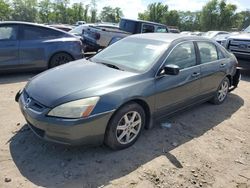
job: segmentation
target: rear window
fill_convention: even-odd
[[[64,34],[63,32],[57,31],[52,29],[40,27],[30,26],[23,26],[22,33],[23,31],[23,34],[22,39],[27,40],[33,40],[46,39],[50,39],[62,37]]]
[[[124,31],[130,32],[131,33],[135,33],[137,23],[133,21],[125,20],[121,20],[120,23],[120,29]]]

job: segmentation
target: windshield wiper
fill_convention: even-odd
[[[111,68],[119,70],[124,71],[124,70],[115,65],[108,63],[100,62],[96,62],[102,64]]]

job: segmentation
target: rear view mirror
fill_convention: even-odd
[[[164,68],[164,73],[168,75],[178,75],[180,70],[179,66],[171,64],[170,65],[166,65]]]

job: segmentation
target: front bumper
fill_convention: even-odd
[[[101,145],[103,142],[106,128],[107,124],[113,113],[113,111],[111,111],[84,119],[66,119],[60,118],[50,117],[46,115],[50,109],[45,109],[41,111],[32,109],[26,102],[25,98],[22,93],[18,99],[20,108],[29,126],[34,133],[39,137],[46,140],[64,144],[73,145]]]

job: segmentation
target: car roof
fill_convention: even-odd
[[[34,23],[30,22],[16,21],[2,21],[1,23],[0,21],[0,25],[10,24],[17,25],[23,25],[34,26],[46,28],[58,31],[59,32],[60,32],[72,37],[76,37],[75,36],[69,33],[59,29],[55,28],[54,27],[43,24]]]
[[[187,35],[183,34],[167,33],[146,33],[144,34],[137,34],[129,36],[129,38],[137,38],[153,40],[169,43],[173,42],[173,41],[181,39],[186,40],[201,40],[212,41],[208,39],[200,36]]]
[[[155,22],[146,21],[144,20],[134,19],[124,18],[120,18],[123,20],[127,20],[137,22],[146,23],[156,25],[168,27],[166,25]]]

